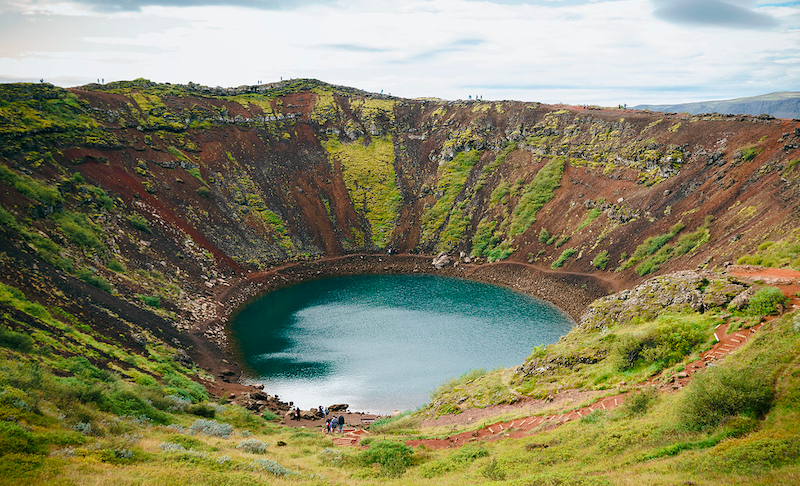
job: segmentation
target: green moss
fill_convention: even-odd
[[[581,224],[576,228],[576,232],[582,229],[587,226],[603,213],[599,208],[593,208],[589,213]]]
[[[675,244],[666,244],[672,237],[666,238],[670,234],[674,235],[683,228],[682,223],[677,224],[671,229],[670,233],[657,237],[648,243],[647,239],[644,244],[648,245],[644,250],[654,254],[645,259],[635,267],[635,271],[638,275],[643,276],[657,271],[663,264],[671,259],[693,251],[710,239],[710,230],[709,232],[710,219],[707,219],[705,223],[690,233],[680,236]],[[657,251],[654,249],[659,245]]]
[[[784,267],[800,270],[800,242],[795,231],[771,245],[760,245],[755,253],[743,256],[738,259],[736,263],[743,264],[756,265],[779,268]]]
[[[565,160],[559,157],[552,160],[540,169],[530,184],[526,185],[518,203],[513,212],[509,235],[514,236],[522,234],[536,221],[536,215],[541,208],[555,196],[555,190],[559,188],[564,169]]]
[[[47,84],[0,84],[0,142],[0,153],[11,154],[23,152],[23,143],[27,151],[32,147],[59,147],[81,145],[108,146],[117,145],[116,141],[111,133],[103,130],[91,117],[88,108],[74,95],[63,89]]]
[[[384,247],[389,244],[398,218],[402,197],[395,181],[394,160],[394,146],[390,136],[372,138],[368,145],[363,139],[353,143],[343,144],[334,138],[322,143],[333,160],[341,165],[344,181],[355,210],[364,216],[369,223],[373,242],[377,247]]]
[[[4,165],[0,164],[0,179],[24,196],[45,205],[53,207],[63,204],[64,200],[59,191],[56,189],[40,182],[27,175],[20,174]]]
[[[445,224],[454,209],[457,197],[461,194],[468,176],[473,168],[479,161],[482,153],[478,151],[458,152],[453,159],[440,165],[438,169],[438,181],[435,189],[437,198],[434,204],[424,210],[421,219],[422,230],[421,235],[421,244],[427,244],[433,242],[436,234]]]
[[[565,261],[576,253],[577,253],[577,250],[573,248],[569,248],[564,250],[557,260],[556,260],[550,265],[551,269],[556,269],[561,267]]]

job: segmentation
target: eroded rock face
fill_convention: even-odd
[[[692,310],[701,312],[712,308],[725,306],[746,289],[746,285],[729,276],[719,276],[715,274],[703,274],[693,271],[683,271],[652,278],[637,286],[599,299],[589,305],[589,309],[581,318],[580,326],[592,328],[602,328],[611,323],[622,323],[636,318],[651,319],[664,311]]]

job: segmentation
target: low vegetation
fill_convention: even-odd
[[[743,264],[800,269],[800,240],[789,201],[797,183],[796,133],[775,123],[690,117],[613,113],[531,104],[400,100],[304,79],[232,89],[157,83],[141,79],[64,90],[44,83],[0,85],[0,317],[0,484],[502,484],[581,485],[637,484],[797,484],[800,480],[800,382],[800,318],[778,289],[756,284],[747,306],[727,307],[744,285],[731,279],[701,277],[692,287],[671,287],[661,279],[650,284],[669,290],[663,302],[639,292],[601,299],[589,307],[598,317],[583,323],[555,344],[536,348],[518,369],[476,370],[441,385],[425,408],[376,421],[359,449],[336,446],[318,429],[291,430],[272,412],[257,414],[209,394],[203,385],[217,379],[192,363],[180,348],[191,325],[208,322],[215,310],[214,296],[228,291],[230,280],[293,261],[402,245],[416,252],[469,252],[480,261],[523,260],[576,274],[619,268],[613,278],[626,283],[673,268],[719,269],[727,259]],[[473,440],[463,447],[441,450],[409,445],[410,440],[441,439],[482,428],[484,420],[436,426],[435,418],[531,399],[542,400],[538,414],[562,413],[624,393],[625,403],[554,427],[551,422],[521,437],[495,441]],[[684,376],[722,327],[751,334],[748,345],[703,371]],[[727,212],[719,209],[717,186],[737,196]],[[709,176],[701,189],[692,178],[699,166]],[[522,406],[488,422],[531,413]],[[716,151],[723,137],[737,146]]]
[[[342,143],[336,139],[329,139],[324,145],[333,158],[340,164],[344,180],[355,209],[369,221],[373,243],[381,249],[389,244],[397,220],[402,198],[395,182],[393,140],[388,137],[375,137],[368,141],[360,140],[350,143]]]
[[[536,215],[541,208],[554,197],[555,191],[560,187],[565,163],[564,158],[554,158],[544,165],[529,184],[524,187],[518,203],[514,209],[509,231],[509,236],[515,236],[524,233],[536,220]]]

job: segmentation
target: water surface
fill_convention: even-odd
[[[460,279],[423,275],[367,275],[310,281],[266,294],[241,310],[235,317],[231,327],[232,341],[247,369],[246,380],[250,383],[263,383],[266,391],[305,409],[336,403],[348,403],[353,410],[383,413],[416,408],[429,401],[429,392],[445,381],[475,368],[493,369],[521,364],[535,346],[555,342],[570,329],[573,323],[566,315],[550,304],[504,288]]]

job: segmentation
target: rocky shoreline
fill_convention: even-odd
[[[247,304],[265,293],[313,279],[369,274],[423,274],[462,278],[506,287],[546,301],[556,306],[576,323],[591,302],[616,290],[614,282],[591,275],[549,271],[532,265],[512,262],[499,262],[488,264],[466,263],[456,257],[445,265],[434,266],[434,256],[424,255],[396,254],[389,256],[381,254],[356,254],[288,264],[263,272],[252,272],[239,279],[232,279],[215,297],[217,304],[216,318],[203,323],[194,330],[218,346],[222,355],[201,360],[205,369],[215,377],[216,381],[205,384],[217,395],[232,398],[249,408],[257,411],[264,407],[285,410],[287,405],[270,397],[263,390],[239,383],[243,371],[235,357],[227,327],[234,315]]]

